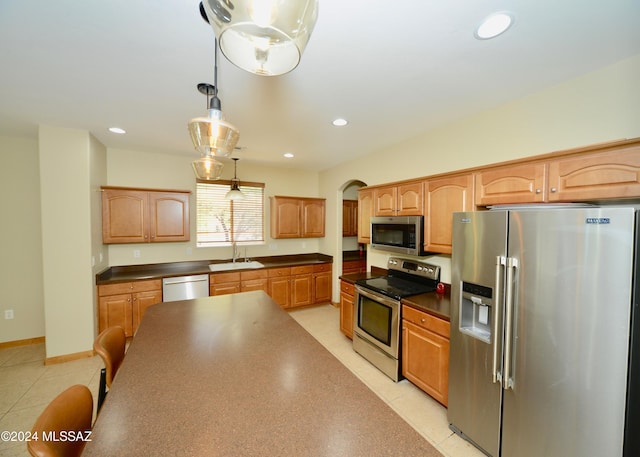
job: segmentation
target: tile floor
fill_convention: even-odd
[[[446,457],[482,457],[483,454],[451,432],[448,427],[445,408],[404,379],[396,384],[352,350],[350,341],[339,330],[339,309],[329,305],[293,311],[289,314],[332,353]],[[73,384],[86,384],[94,394],[94,403],[97,396],[100,370],[103,365],[98,356],[60,364],[46,366],[42,363],[45,357],[44,343],[0,350],[0,430],[28,431],[44,408],[57,394]],[[25,443],[0,442],[0,457],[28,456]]]

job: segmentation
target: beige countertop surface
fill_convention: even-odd
[[[205,456],[411,456],[434,457],[440,455],[432,446],[263,292],[259,291],[158,304],[148,308],[94,426],[91,442],[87,444],[83,456]]]

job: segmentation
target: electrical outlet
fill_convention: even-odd
[[[270,251],[271,250],[277,250],[278,246],[277,247],[277,243],[271,243],[268,246]]]
[[[14,319],[14,311],[11,309],[7,309],[9,310],[5,310],[4,314],[4,318],[7,320]]]
[[[140,258],[140,250],[136,249],[134,250],[133,251],[133,257],[136,258]]]
[[[186,255],[192,255],[192,249],[191,247],[187,247],[186,250]]]

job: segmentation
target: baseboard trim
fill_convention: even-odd
[[[44,336],[38,337],[12,341],[4,342],[0,343],[0,350],[9,348],[22,346],[36,344],[40,344],[45,342],[45,338]]]
[[[43,365],[50,365],[68,362],[70,361],[77,360],[85,358],[89,358],[93,356],[95,351],[91,350],[75,353],[69,354],[53,357],[46,358]]]

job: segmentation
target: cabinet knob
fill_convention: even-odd
[[[541,192],[541,189],[535,189],[535,193],[538,194],[542,193]]]
[[[425,318],[421,318],[421,323],[425,323],[426,319],[425,321]]]
[[[554,187],[553,187],[549,190],[553,193],[554,193],[558,190]]]

